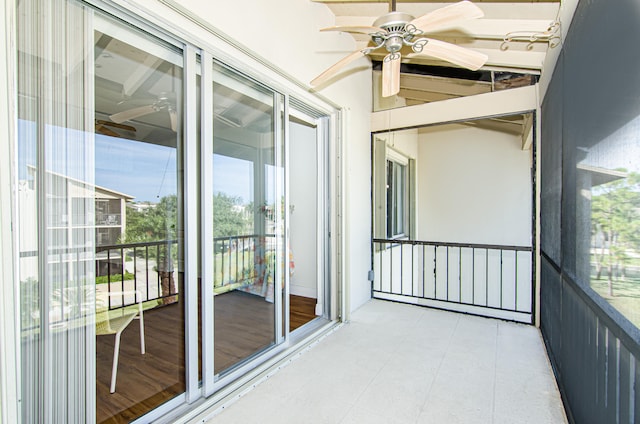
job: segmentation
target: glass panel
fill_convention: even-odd
[[[183,273],[182,170],[181,104],[183,83],[181,50],[111,19],[96,19],[94,35],[95,54],[95,198],[97,338],[96,354],[97,382],[97,422],[130,419],[144,414],[185,390],[184,355]],[[114,341],[119,328],[124,328],[120,341],[118,371],[113,376]],[[140,320],[140,308],[145,312]]]
[[[289,314],[290,331],[295,330],[316,317],[316,306],[322,293],[318,293],[318,280],[322,275],[318,266],[323,260],[319,261],[319,256],[324,259],[323,253],[318,247],[318,232],[323,214],[319,207],[319,165],[317,127],[290,116],[289,153],[289,176],[290,248],[289,266],[290,282]]]
[[[405,234],[405,203],[406,181],[406,166],[387,159],[387,237],[390,238]]]
[[[214,271],[215,351],[214,366],[216,375],[229,370],[276,343],[276,316],[281,286],[283,259],[283,219],[284,181],[282,144],[275,135],[275,98],[273,92],[215,63],[214,69],[213,104],[214,135],[213,146],[213,194]]]

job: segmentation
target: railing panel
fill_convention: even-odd
[[[164,304],[176,302],[178,293],[178,277],[176,273],[178,266],[177,254],[178,250],[177,240],[161,240],[159,241],[120,244],[100,246],[96,247],[96,300],[98,309],[104,306],[111,310],[133,305],[138,302],[136,292],[140,294],[143,302],[158,301]],[[119,296],[108,296],[108,292],[127,292]]]
[[[533,298],[532,284],[531,279],[533,274],[532,263],[532,256],[530,252],[518,251],[517,254],[517,264],[515,272],[516,280],[515,305],[515,310],[531,310]]]
[[[437,273],[435,272],[436,266],[436,251],[435,246],[422,245],[423,253],[423,270],[422,274],[424,285],[423,293],[422,297],[432,299],[436,298],[436,287]]]
[[[383,239],[374,239],[373,258],[374,280],[372,285],[374,296],[395,300],[423,304],[466,312],[492,316],[526,322],[532,322],[532,251],[530,247],[450,243]]]
[[[472,248],[460,248],[460,278],[459,285],[461,294],[460,301],[461,303],[472,304],[474,303],[474,280],[473,257],[474,253]]]
[[[492,249],[487,251],[487,295],[486,306],[494,308],[501,308],[502,269],[501,266],[501,252],[495,249]]]
[[[580,285],[554,267],[547,256],[543,255],[542,265],[541,310],[541,328],[550,358],[566,400],[566,408],[574,422],[597,423],[632,423],[640,421],[640,391],[637,384],[640,380],[637,358],[640,354],[637,329],[589,287]]]
[[[474,281],[473,288],[473,305],[487,305],[488,301],[488,251],[485,249],[473,249],[474,251],[472,264],[473,270],[473,277]]]

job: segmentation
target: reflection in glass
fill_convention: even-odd
[[[317,264],[324,264],[324,254],[319,234],[322,234],[323,222],[322,192],[320,179],[321,171],[321,159],[319,155],[317,126],[291,115],[289,125],[289,152],[290,236],[289,273],[290,277],[289,314],[289,330],[294,331],[316,318],[316,306],[323,304],[323,285],[317,282],[324,281],[323,268]]]
[[[182,212],[181,169],[182,155],[180,129],[182,86],[182,53],[164,43],[110,20],[99,20],[94,32],[95,54],[95,157],[96,305],[97,337],[96,354],[97,382],[97,422],[116,417],[140,416],[185,390],[184,357],[184,316],[182,312]],[[113,364],[115,335],[123,321],[131,321],[124,329],[119,350],[120,360],[114,372]],[[144,310],[140,323],[139,308]]]
[[[583,149],[578,156],[577,173],[577,244],[577,269],[580,279],[590,282],[592,288],[637,326],[640,327],[640,117],[636,117],[615,132],[588,149]]]
[[[229,370],[276,343],[276,310],[280,300],[283,259],[282,255],[284,184],[282,144],[275,136],[274,105],[275,93],[217,64],[214,67],[213,101],[214,105],[213,178],[214,288],[215,334],[214,347],[215,351],[214,366],[216,375]]]

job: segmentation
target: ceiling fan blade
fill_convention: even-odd
[[[177,113],[175,110],[171,109],[168,110],[170,121],[170,125],[171,129],[173,132],[177,132]]]
[[[329,27],[321,29],[322,32],[333,31],[356,33],[371,34],[380,32],[384,33],[388,32],[380,27],[370,26],[335,26],[333,27]]]
[[[389,97],[398,93],[400,89],[400,73],[401,57],[399,53],[391,53],[384,58],[382,66],[382,97]]]
[[[330,67],[317,77],[310,82],[311,86],[317,86],[326,81],[333,76],[342,68],[348,64],[361,57],[365,55],[364,50],[358,50],[353,52],[336,63]]]
[[[113,121],[97,120],[96,121],[96,128],[99,126],[105,126],[122,129],[128,131],[132,132],[136,132],[136,128],[132,126],[124,124],[112,122]]]
[[[446,26],[452,25],[467,20],[481,18],[484,14],[482,10],[477,6],[469,1],[463,0],[463,1],[443,7],[419,17],[410,22],[416,28],[425,32],[432,32]]]
[[[103,125],[104,124],[96,124],[95,128],[96,132],[101,133],[101,134],[113,137],[121,137],[119,134]]]
[[[137,107],[110,115],[109,117],[113,122],[118,123],[122,123],[136,118],[142,116],[152,113],[156,112],[158,110],[152,105],[147,105],[145,106]]]
[[[484,65],[488,59],[487,55],[453,44],[433,39],[428,39],[428,41],[420,53],[406,55],[409,57],[413,57],[423,55],[434,57],[460,66],[475,71]]]

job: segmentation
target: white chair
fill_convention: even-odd
[[[127,312],[112,318],[109,317],[105,320],[96,322],[96,335],[115,335],[115,341],[110,390],[111,394],[115,392],[120,343],[121,335],[123,331],[135,318],[139,318],[140,333],[141,354],[145,354],[144,323],[142,304],[142,294],[138,291],[123,291],[118,292],[109,292],[107,296],[111,297],[116,295],[120,296],[125,295],[135,295],[138,300],[138,310],[134,312]]]

